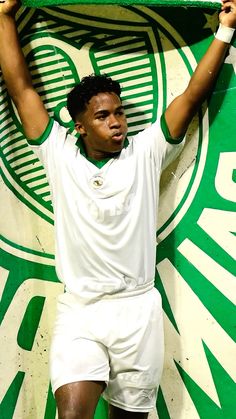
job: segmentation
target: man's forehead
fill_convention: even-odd
[[[87,108],[106,109],[112,107],[122,107],[122,103],[120,98],[115,93],[111,92],[103,92],[93,96],[89,101]]]

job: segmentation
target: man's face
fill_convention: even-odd
[[[85,111],[78,116],[75,126],[77,130],[82,136],[84,140],[87,152],[89,157],[97,158],[99,160],[112,154],[120,152],[123,147],[127,132],[127,123],[122,104],[120,98],[114,93],[100,93],[91,98]]]

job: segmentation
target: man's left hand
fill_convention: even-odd
[[[222,10],[220,14],[219,15],[219,20],[222,25],[233,28],[236,28],[236,0],[232,0],[230,1],[226,0],[222,0],[222,5],[221,10]]]

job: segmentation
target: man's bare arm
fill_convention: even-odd
[[[6,0],[0,3],[0,65],[8,91],[18,111],[26,136],[31,139],[36,139],[43,133],[49,121],[49,116],[39,96],[32,86],[31,77],[22,52],[19,41],[14,16],[19,4],[18,0]]]
[[[174,99],[172,103],[168,107],[165,113],[165,118],[172,138],[178,138],[185,133],[193,117],[198,110],[204,100],[207,98],[213,87],[222,64],[229,47],[229,44],[215,38],[198,65],[191,79],[187,88],[183,94]],[[236,28],[236,0],[229,1],[223,0],[222,12],[219,14],[220,23],[227,27]]]

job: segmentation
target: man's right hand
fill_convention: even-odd
[[[16,15],[15,14],[20,6],[20,1],[18,0],[0,0],[0,14]]]

